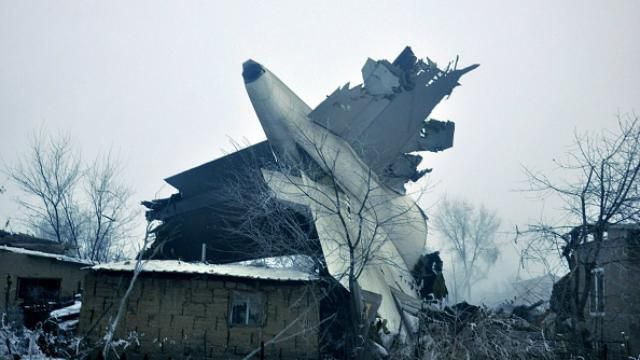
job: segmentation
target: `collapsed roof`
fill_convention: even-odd
[[[289,253],[282,252],[266,254],[255,247],[255,241],[240,230],[244,212],[252,205],[250,201],[240,202],[241,192],[248,193],[260,191],[266,187],[260,173],[260,169],[274,166],[274,158],[267,140],[172,176],[164,180],[180,191],[168,198],[141,202],[147,209],[146,216],[148,220],[159,220],[163,222],[156,234],[157,240],[148,253],[156,252],[156,259],[181,259],[187,261],[198,261],[202,259],[202,244],[206,245],[206,261],[214,263],[228,263],[270,256],[291,255],[297,252],[295,248],[289,249]],[[298,207],[291,207],[289,215],[299,219],[300,226],[315,239],[313,225],[306,216],[305,210]]]

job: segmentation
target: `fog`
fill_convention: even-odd
[[[560,218],[562,204],[519,191],[526,187],[522,166],[554,174],[553,159],[564,157],[571,144],[574,132],[600,132],[616,123],[616,114],[637,111],[640,97],[640,42],[639,1],[589,2],[577,1],[559,2],[433,2],[339,1],[305,2],[289,1],[244,3],[240,2],[98,1],[0,1],[0,162],[12,165],[25,150],[34,131],[69,133],[87,159],[110,150],[120,157],[126,168],[122,180],[134,187],[136,202],[175,192],[161,179],[222,155],[232,148],[231,140],[254,143],[265,138],[245,92],[241,76],[241,64],[249,57],[264,64],[313,108],[340,84],[361,82],[360,70],[367,57],[392,59],[408,44],[419,57],[428,57],[442,65],[460,55],[460,65],[481,64],[480,68],[462,78],[462,86],[437,107],[433,117],[456,121],[455,145],[445,152],[426,154],[423,166],[434,168],[432,175],[411,189],[430,186],[421,203],[432,216],[442,195],[460,197],[495,210],[502,219],[502,254],[482,288],[491,288],[517,276],[530,277],[529,271],[518,271],[518,256],[512,245],[514,225],[523,226],[542,217]],[[0,196],[0,222],[10,218],[12,231],[23,231],[14,199],[21,194],[2,174],[0,182],[8,190]],[[432,230],[428,244],[431,249],[447,248]]]

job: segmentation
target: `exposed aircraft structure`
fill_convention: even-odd
[[[413,152],[445,150],[453,145],[454,123],[428,119],[434,107],[456,87],[461,76],[479,66],[475,65],[457,70],[457,61],[440,70],[431,60],[418,60],[408,46],[393,62],[367,60],[362,70],[364,84],[351,88],[347,84],[336,90],[313,110],[272,73],[259,63],[249,59],[243,65],[243,76],[248,94],[274,153],[283,171],[262,170],[265,180],[276,194],[284,200],[308,206],[313,214],[317,231],[329,272],[346,286],[346,276],[351,260],[360,265],[358,281],[360,288],[383,296],[378,313],[389,321],[389,329],[399,329],[402,316],[393,293],[398,291],[412,298],[416,297],[410,270],[414,267],[425,247],[427,234],[426,217],[413,199],[405,194],[404,184],[410,180],[415,182],[430,170],[416,170],[422,158]]]

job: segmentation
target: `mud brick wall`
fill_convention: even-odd
[[[261,342],[265,342],[265,353],[268,359],[318,359],[319,304],[316,300],[318,294],[314,284],[303,282],[283,282],[212,276],[158,273],[144,273],[139,277],[126,305],[126,313],[121,322],[115,338],[126,338],[131,331],[137,333],[139,344],[130,347],[127,352],[128,358],[142,358],[146,355],[152,359],[183,358],[189,356],[194,359],[232,359],[248,353],[260,347]],[[85,335],[95,345],[104,335],[109,319],[115,314],[119,300],[126,290],[131,274],[127,273],[89,271],[86,275],[79,329],[79,335]],[[261,292],[266,300],[264,310],[265,318],[262,326],[229,326],[229,311],[233,291]],[[278,342],[268,343],[280,333]]]

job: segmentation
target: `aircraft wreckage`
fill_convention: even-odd
[[[437,152],[452,147],[455,123],[428,118],[436,105],[459,85],[459,78],[479,65],[458,69],[457,60],[441,70],[431,59],[419,60],[408,46],[394,61],[368,59],[362,69],[363,83],[352,88],[347,84],[337,89],[313,110],[264,66],[253,60],[244,62],[242,75],[248,95],[268,140],[166,179],[181,192],[169,198],[144,203],[149,209],[147,217],[181,229],[180,241],[164,244],[159,256],[198,260],[200,247],[195,244],[206,239],[207,262],[229,262],[252,258],[251,242],[223,230],[230,223],[218,220],[227,212],[214,209],[232,201],[223,194],[224,179],[248,164],[261,169],[262,179],[279,200],[309,209],[328,272],[347,288],[350,264],[361,264],[356,271],[360,288],[382,296],[377,314],[388,321],[389,330],[399,329],[401,321],[398,297],[415,299],[417,295],[411,272],[425,249],[427,234],[427,218],[411,196],[406,194],[405,185],[408,181],[417,181],[431,169],[418,170],[422,157],[414,153],[424,151]]]

